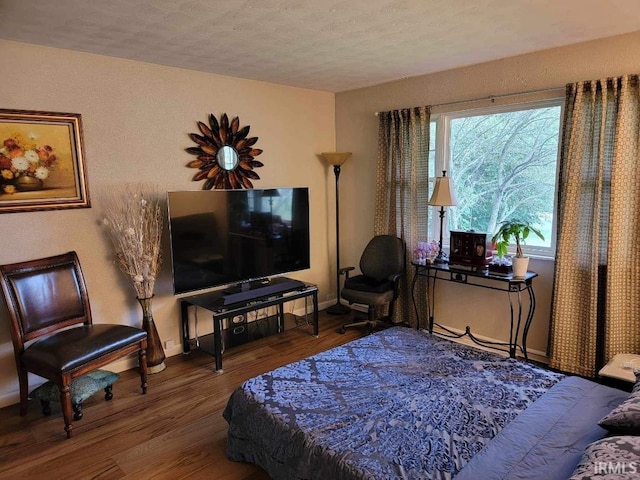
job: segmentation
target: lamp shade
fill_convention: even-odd
[[[434,189],[430,199],[429,198],[428,204],[432,206],[457,206],[458,202],[455,193],[453,184],[450,177],[443,176],[436,178]]]
[[[350,152],[324,152],[320,154],[333,166],[340,166],[346,162],[346,160],[353,154]]]

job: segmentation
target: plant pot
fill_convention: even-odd
[[[529,261],[529,257],[519,257],[515,256],[517,257],[513,257],[512,262],[513,274],[514,278],[525,278],[528,268]]]

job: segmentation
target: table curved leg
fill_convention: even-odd
[[[515,333],[515,339],[514,336],[514,307],[512,295],[514,292],[510,289],[508,292],[508,296],[510,311],[510,319],[509,342],[508,347],[509,351],[509,355],[512,359],[516,357],[516,348],[515,346],[517,342],[517,329]]]
[[[522,347],[524,356],[528,361],[527,346],[527,338],[530,326],[532,322],[535,310],[536,305],[536,301],[534,292],[531,284],[527,285],[527,289],[529,296],[529,309],[526,321],[524,327],[523,332]]]
[[[427,301],[428,323],[428,328],[430,333],[433,333],[435,312],[435,291],[437,275],[437,271],[434,271],[432,279],[428,272],[427,281]]]
[[[416,317],[417,327],[418,331],[420,328],[421,324],[420,319],[420,315],[418,309],[417,303],[415,297],[415,289],[417,282],[418,276],[418,270],[416,266],[412,283],[411,292],[412,301]]]

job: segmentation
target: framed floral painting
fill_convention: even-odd
[[[81,119],[81,114],[14,110],[0,109],[0,213],[71,208],[84,208],[90,206],[84,161],[84,154]]]

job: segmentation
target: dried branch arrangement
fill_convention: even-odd
[[[161,239],[163,224],[163,211],[159,203],[159,196],[156,188],[146,184],[126,184],[121,187],[117,187],[111,190],[103,196],[104,206],[104,215],[103,224],[107,229],[115,251],[115,257],[120,268],[131,280],[138,299],[153,297],[155,282],[161,263]]]

